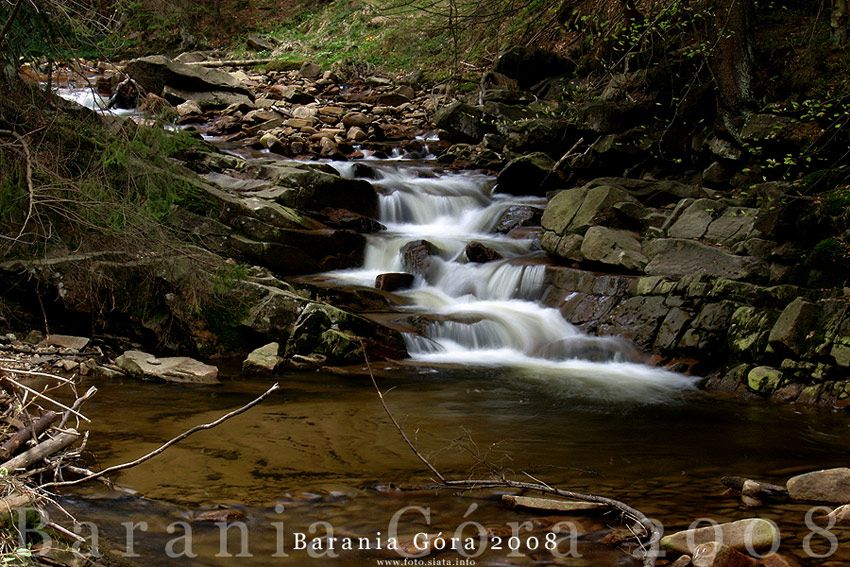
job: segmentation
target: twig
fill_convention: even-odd
[[[404,441],[413,452],[419,459],[437,478],[441,482],[445,484],[448,483],[446,479],[433,464],[432,464],[421,454],[410,440],[387,406],[382,393],[378,386],[372,370],[371,365],[366,354],[365,346],[361,340],[361,345],[369,374],[374,387],[385,412],[392,422]]]
[[[107,474],[134,467],[160,454],[173,445],[199,431],[211,429],[233,417],[245,412],[263,401],[273,392],[279,388],[279,384],[275,383],[264,393],[247,404],[220,417],[212,422],[195,426],[168,441],[156,449],[130,462],[112,466],[91,475],[70,481],[52,482],[44,484],[40,488],[67,486],[75,485],[97,479]]]
[[[53,374],[35,371],[31,371],[18,369],[14,369],[5,367],[0,367],[0,371],[2,371],[19,374],[44,377],[54,379],[61,382],[70,383],[72,382],[72,380]]]
[[[65,412],[64,413],[60,422],[58,426],[60,429],[64,427],[71,414],[71,410],[76,411],[89,399],[98,391],[96,387],[92,386],[87,391],[84,395],[76,399],[72,405],[70,410]]]
[[[73,409],[47,396],[12,379],[7,376],[3,376],[0,380],[1,381],[10,383],[16,387],[20,388],[61,408],[72,413],[87,422],[90,422],[90,419]]]

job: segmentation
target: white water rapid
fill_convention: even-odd
[[[478,173],[435,173],[432,167],[397,162],[374,165],[376,178],[371,180],[380,194],[380,220],[388,230],[369,236],[363,268],[333,272],[327,275],[338,282],[372,287],[378,274],[406,271],[400,249],[412,241],[426,240],[439,248],[439,256],[432,256],[425,275],[417,274],[412,289],[396,292],[411,301],[406,309],[423,317],[424,335],[405,335],[411,359],[426,366],[441,364],[511,368],[513,375],[543,383],[557,390],[611,398],[637,398],[648,400],[667,398],[666,394],[694,388],[697,379],[635,362],[641,358],[631,343],[614,337],[590,337],[563,319],[559,311],[540,305],[545,267],[541,262],[544,253],[532,251],[534,241],[490,232],[509,207],[520,204],[544,204],[538,199],[492,194],[493,178]],[[499,252],[505,259],[481,264],[466,262],[465,246],[475,240]],[[354,167],[346,163],[333,163],[343,176],[353,176]]]

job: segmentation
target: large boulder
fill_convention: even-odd
[[[786,352],[798,355],[805,346],[805,340],[818,318],[819,310],[816,305],[799,297],[785,307],[771,330],[768,341],[771,347],[780,352]]]
[[[182,383],[214,384],[218,383],[218,369],[214,366],[208,365],[187,357],[176,357],[160,358],[142,351],[128,350],[116,359],[116,365],[129,374],[143,378]]]
[[[439,255],[439,249],[433,244],[426,240],[417,240],[408,243],[400,249],[404,268],[410,272],[426,275],[430,271],[431,257]]]
[[[223,109],[233,105],[253,106],[253,100],[251,96],[238,92],[218,90],[202,91],[190,91],[166,86],[163,90],[163,97],[170,103],[175,106],[190,102],[194,103],[200,112],[216,109]]]
[[[253,101],[251,92],[230,74],[220,70],[177,62],[162,55],[153,55],[132,60],[126,65],[125,72],[143,88],[147,91],[156,94],[161,94],[165,86],[190,92],[221,91],[239,93],[247,96]]]
[[[372,218],[378,215],[378,196],[373,186],[367,180],[342,178],[333,168],[295,162],[266,162],[252,164],[245,168],[247,172],[271,181],[276,187],[253,194],[255,197],[273,200],[285,206],[300,210],[320,212],[326,209],[345,209]]]
[[[435,114],[434,123],[436,127],[446,132],[450,141],[465,143],[475,143],[480,142],[486,133],[495,132],[495,128],[485,122],[486,114],[480,109],[458,101],[442,108]]]
[[[500,193],[506,193],[516,195],[525,195],[544,196],[548,189],[552,188],[558,177],[551,172],[555,164],[554,160],[544,153],[531,153],[510,161],[500,173],[497,179],[497,184],[494,191]]]

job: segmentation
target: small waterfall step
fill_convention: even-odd
[[[387,230],[368,236],[363,267],[324,274],[328,279],[342,285],[374,287],[377,275],[413,271],[413,285],[392,293],[407,303],[397,308],[416,320],[405,337],[412,364],[512,368],[515,375],[553,385],[614,396],[647,398],[693,388],[697,380],[645,364],[649,358],[630,342],[616,337],[590,337],[565,320],[557,309],[540,304],[545,290],[546,255],[539,251],[534,228],[502,234],[494,229],[505,212],[516,206],[542,207],[546,203],[539,199],[493,194],[494,178],[475,172],[440,172],[432,166],[395,161],[370,163],[369,177],[380,196],[380,220]],[[470,262],[465,251],[470,242],[476,242],[503,258],[481,263]],[[345,175],[355,175],[356,168],[346,163],[339,168]]]

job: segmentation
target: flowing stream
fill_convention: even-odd
[[[425,320],[424,333],[406,337],[413,364],[405,368],[374,366],[389,405],[419,449],[447,476],[464,479],[496,469],[522,478],[525,474],[559,487],[621,499],[662,522],[666,531],[684,528],[700,517],[719,522],[759,516],[778,522],[783,552],[798,557],[804,566],[850,564],[850,529],[806,526],[809,505],[785,503],[748,510],[723,494],[720,476],[736,474],[780,484],[793,474],[850,462],[850,422],[846,413],[727,399],[695,389],[695,379],[635,362],[638,356],[626,341],[582,335],[555,310],[539,306],[544,260],[529,238],[491,233],[502,213],[514,204],[543,204],[533,200],[491,195],[492,179],[478,174],[437,173],[428,163],[373,162],[386,231],[369,237],[365,266],[325,276],[344,285],[373,286],[377,274],[404,270],[399,249],[409,242],[427,238],[440,252],[404,296],[407,310]],[[501,549],[490,539],[475,560],[477,566],[568,565],[579,567],[622,567],[639,564],[623,552],[599,543],[619,522],[608,514],[568,517],[577,535],[569,556],[558,558],[541,548],[561,517],[504,507],[498,491],[474,491],[463,494],[396,490],[395,485],[429,484],[433,481],[387,419],[367,378],[319,372],[283,372],[274,377],[282,389],[259,406],[213,430],[199,433],[143,465],[114,475],[119,490],[93,484],[63,494],[65,508],[98,528],[100,551],[154,566],[309,565],[356,567],[400,558],[387,548],[396,518],[398,540],[409,545],[418,534],[477,536],[478,525],[501,537]],[[221,385],[206,386],[84,379],[80,391],[95,383],[100,390],[84,409],[92,421],[88,450],[100,468],[132,460],[196,424],[209,422],[255,397],[269,386],[270,380],[244,376],[235,368],[223,368]],[[504,260],[481,264],[467,263],[463,249],[473,239],[503,254]],[[328,535],[352,539],[354,549],[299,549],[299,541]],[[234,527],[223,538],[217,525],[195,519],[224,508],[246,528]],[[447,551],[406,564],[457,565],[463,554]],[[507,548],[513,527],[533,520],[533,533],[523,528],[516,553]],[[334,164],[345,175],[354,176],[351,164]],[[572,536],[562,529],[558,536],[562,544]]]
[[[374,166],[374,183],[380,194],[380,220],[388,229],[370,237],[362,269],[334,272],[329,276],[345,284],[373,285],[378,274],[407,271],[401,249],[413,241],[428,240],[440,253],[431,258],[424,274],[417,273],[413,288],[399,293],[409,300],[408,310],[428,318],[423,335],[406,335],[407,345],[413,361],[424,364],[447,363],[464,365],[513,368],[517,378],[546,382],[547,386],[568,392],[612,398],[656,399],[692,388],[698,379],[633,362],[641,357],[631,344],[615,337],[589,337],[564,320],[559,311],[536,303],[543,293],[544,253],[533,251],[534,239],[493,233],[493,229],[505,212],[516,205],[546,205],[544,200],[492,194],[494,178],[474,173],[435,173],[434,167],[396,162]],[[485,263],[467,262],[465,247],[473,240],[498,252],[504,259]],[[353,175],[354,167],[349,164],[333,164],[345,175]]]

